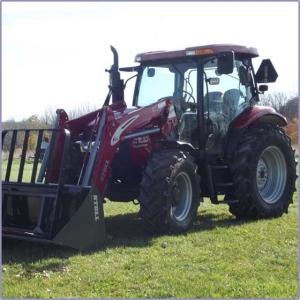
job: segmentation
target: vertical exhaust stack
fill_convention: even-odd
[[[110,70],[105,69],[105,71],[110,73],[110,83],[109,88],[112,95],[112,102],[115,103],[119,101],[124,101],[124,82],[121,78],[120,80],[120,75],[118,63],[118,54],[116,50],[113,46],[110,46],[113,53],[114,61],[113,65],[112,65]],[[109,100],[110,99],[106,99],[105,104],[108,105],[107,100]]]

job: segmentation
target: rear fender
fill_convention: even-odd
[[[247,109],[234,120],[232,125],[231,127],[235,129],[242,128],[249,126],[250,124],[257,123],[268,123],[280,126],[286,126],[287,124],[286,119],[282,115],[278,113],[271,107],[257,106],[253,106],[255,107],[250,107]]]
[[[225,157],[230,158],[240,139],[246,129],[252,124],[266,123],[276,125],[282,127],[287,125],[286,119],[281,114],[277,113],[274,109],[270,107],[259,106],[255,106],[249,108],[236,118],[231,125],[228,132],[225,144]]]

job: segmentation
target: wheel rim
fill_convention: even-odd
[[[256,175],[256,179],[258,190],[261,196],[265,202],[271,204],[277,202],[282,195],[284,191],[286,183],[287,177],[287,172],[285,158],[281,150],[278,147],[272,146],[265,149],[260,158],[258,162]]]
[[[174,218],[179,221],[184,221],[188,215],[192,204],[192,184],[190,179],[188,175],[187,174],[182,172],[178,174],[174,182],[172,192],[172,209]]]

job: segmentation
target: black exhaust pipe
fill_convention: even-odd
[[[110,90],[108,95],[105,101],[104,106],[108,104],[111,93],[112,95],[112,102],[115,103],[119,101],[124,101],[124,82],[120,77],[120,75],[118,63],[118,54],[116,50],[113,46],[110,46],[113,53],[114,59],[114,64],[112,65],[110,70],[105,69],[105,71],[110,73],[110,83],[109,88]]]

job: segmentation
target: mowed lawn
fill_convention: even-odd
[[[6,239],[2,240],[2,298],[298,298],[298,196],[297,191],[294,196],[294,203],[290,205],[289,212],[280,218],[250,222],[238,221],[229,213],[226,205],[212,205],[207,198],[199,208],[197,218],[191,231],[186,234],[174,236],[154,236],[147,234],[141,226],[141,221],[138,215],[139,206],[129,203],[116,203],[108,202],[104,205],[107,237],[107,249],[91,253],[85,253],[63,247]]]

